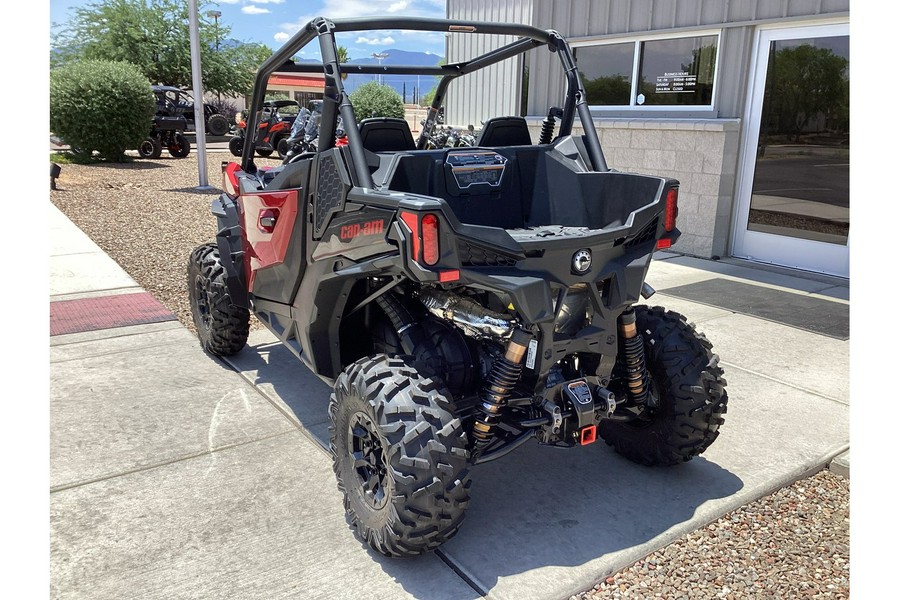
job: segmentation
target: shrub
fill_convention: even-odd
[[[125,149],[135,149],[149,134],[155,109],[155,99],[148,80],[137,67],[129,63],[95,60],[85,60],[52,70],[50,74],[50,130],[64,140],[82,158],[89,157],[95,149],[103,159],[120,162],[125,156]]]
[[[357,121],[372,117],[385,117],[404,118],[403,102],[399,94],[390,87],[373,81],[359,86],[350,96],[350,100],[353,106]]]
[[[227,119],[229,123],[233,123],[233,120],[238,111],[237,106],[234,102],[227,99],[214,99],[207,102],[207,104],[211,105],[217,114],[221,114]]]

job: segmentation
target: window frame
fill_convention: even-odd
[[[591,37],[570,39],[570,45],[577,60],[577,53],[579,48],[613,45],[627,43],[633,44],[633,60],[631,78],[630,103],[615,105],[588,105],[592,113],[624,111],[633,112],[641,111],[656,112],[706,112],[715,113],[717,104],[722,34],[722,29],[701,29],[677,34],[665,33],[608,37]],[[710,104],[684,105],[647,105],[637,104],[636,99],[638,92],[642,46],[643,42],[652,41],[697,38],[707,36],[716,36],[716,54]]]

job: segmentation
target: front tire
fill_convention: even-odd
[[[451,401],[436,381],[421,375],[402,359],[376,355],[361,360],[348,367],[336,380],[329,407],[330,427],[330,447],[338,488],[342,492],[348,517],[360,537],[374,549],[387,556],[413,556],[435,549],[456,534],[462,522],[469,499],[469,486],[467,438],[461,420],[453,416]]]
[[[158,137],[154,136],[146,139],[138,146],[138,153],[141,158],[148,159],[156,159],[160,157],[162,152],[162,145]]]
[[[645,359],[650,378],[651,395],[658,405],[654,408],[645,408],[641,417],[629,422],[601,421],[598,434],[620,454],[635,462],[646,465],[671,465],[685,462],[705,451],[717,438],[727,406],[726,382],[717,355],[712,352],[712,344],[679,314],[660,307],[635,306],[637,330],[643,336]]]
[[[291,146],[288,142],[288,137],[285,136],[280,138],[277,142],[276,146],[276,150],[278,154],[281,159],[286,159],[291,148]]]
[[[227,290],[225,270],[220,261],[218,246],[210,243],[199,246],[192,253],[188,262],[187,279],[189,298],[193,319],[201,345],[206,351],[219,356],[229,356],[235,354],[245,346],[249,333],[249,311],[233,303]]]
[[[229,142],[229,150],[231,154],[237,157],[241,157],[243,151],[244,141],[243,137],[239,136],[233,136]]]
[[[190,145],[186,138],[182,133],[175,133],[173,141],[169,144],[168,149],[171,156],[175,158],[183,158],[188,156],[190,152]]]

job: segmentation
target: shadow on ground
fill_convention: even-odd
[[[588,564],[592,578],[606,571],[612,572],[680,536],[679,525],[691,520],[704,503],[731,496],[744,486],[736,475],[703,458],[672,468],[648,468],[626,461],[603,443],[571,449],[544,447],[533,441],[508,456],[472,469],[472,500],[461,532],[438,551],[440,556],[471,580],[481,594],[492,590],[501,582],[507,587],[512,576],[527,574],[523,579],[543,590],[558,584],[559,570],[545,567],[581,567]],[[269,343],[249,346],[229,361],[254,385],[273,400],[289,418],[307,430],[324,449],[328,446],[327,413],[330,389],[282,345]],[[385,571],[403,583],[403,561],[388,560],[370,551]],[[646,551],[634,552],[646,544]]]

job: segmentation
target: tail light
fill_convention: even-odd
[[[675,230],[678,211],[677,201],[678,191],[678,187],[672,187],[667,190],[666,195],[665,206],[664,229],[668,234]],[[669,237],[663,237],[657,241],[656,249],[660,250],[672,247],[673,240]]]
[[[440,258],[439,231],[439,220],[435,214],[429,213],[420,218],[417,213],[401,212],[400,219],[412,230],[412,246],[413,260],[432,266],[438,263]]]
[[[677,203],[678,191],[678,187],[673,187],[668,190],[666,196],[665,219],[664,223],[666,232],[672,232],[675,228],[678,211]]]
[[[432,266],[436,264],[440,258],[439,243],[438,218],[433,214],[426,214],[422,219],[422,236],[423,258],[426,265]]]

